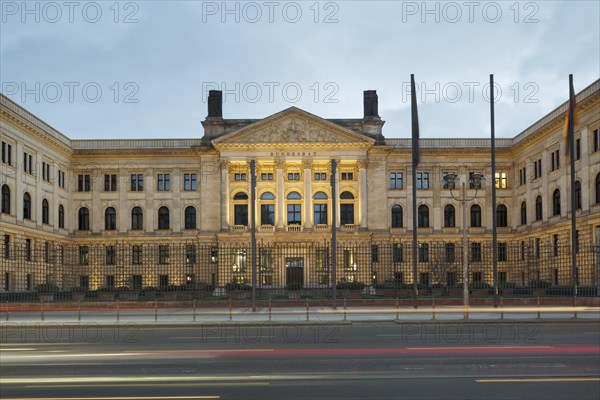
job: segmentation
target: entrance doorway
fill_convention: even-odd
[[[286,283],[288,287],[293,286],[298,286],[302,287],[304,284],[304,259],[301,257],[286,257]]]

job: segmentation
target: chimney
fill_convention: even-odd
[[[208,98],[208,114],[207,118],[222,118],[222,91],[218,90],[210,90]]]
[[[378,110],[378,98],[376,90],[364,90],[364,119],[368,119],[375,118],[379,119]]]

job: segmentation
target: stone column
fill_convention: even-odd
[[[360,160],[357,164],[359,171],[359,204],[360,216],[359,214],[360,228],[367,229],[368,215],[368,194],[367,171],[367,160]]]
[[[276,194],[276,202],[275,206],[276,210],[275,215],[275,221],[277,230],[284,230],[285,226],[284,226],[286,218],[285,207],[284,177],[284,173],[285,161],[281,160],[276,160],[275,164],[276,170],[277,181],[276,183],[277,187]]]
[[[312,176],[311,163],[309,160],[303,160],[302,164],[304,175],[304,212],[302,220],[302,223],[305,228],[312,228],[313,224],[313,216],[311,204],[312,197],[311,186],[311,180]]]
[[[220,163],[221,177],[221,183],[220,181],[221,189],[221,230],[223,231],[228,229],[228,212],[229,210],[228,201],[229,195],[228,197],[229,188],[228,190],[229,178],[229,169],[230,165],[227,161],[223,161]]]

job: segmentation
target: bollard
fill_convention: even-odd
[[[156,323],[158,317],[157,308],[157,301],[155,298],[154,303],[154,319]]]
[[[231,299],[228,300],[229,310],[229,320],[232,321],[232,308]]]
[[[117,300],[116,317],[116,321],[119,322],[120,320],[120,302],[118,298]]]
[[[465,320],[469,320],[469,310],[468,306],[464,306],[463,315],[463,319]]]
[[[268,320],[271,321],[272,319],[272,310],[271,297],[269,297],[269,301],[268,306],[269,307],[268,312]]]
[[[435,312],[435,298],[436,297],[432,296],[432,320],[435,320],[436,319]]]
[[[397,296],[396,301],[396,321],[400,320],[399,319],[399,299]]]
[[[537,319],[541,319],[540,308],[540,299],[538,295],[537,297]]]
[[[197,300],[193,299],[193,321],[196,321],[196,301]]]
[[[81,300],[82,299],[78,300],[78,306],[77,321],[80,322],[81,320]]]
[[[344,309],[344,313],[343,320],[346,321],[347,319],[347,311],[346,298],[344,298],[344,305],[343,303]]]
[[[503,296],[501,296],[500,299],[501,316],[502,321],[504,318],[503,301]]]
[[[306,321],[309,321],[309,302],[307,298],[306,303]]]

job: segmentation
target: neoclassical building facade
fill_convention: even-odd
[[[3,241],[0,271],[3,291],[31,290],[36,285],[49,281],[65,288],[76,286],[162,286],[200,280],[219,287],[230,281],[249,282],[252,211],[256,217],[257,258],[260,286],[284,287],[292,281],[307,287],[331,285],[329,246],[334,225],[340,246],[337,258],[339,280],[375,283],[393,279],[411,283],[412,190],[418,191],[419,282],[432,284],[436,279],[426,264],[436,262],[433,250],[442,245],[445,261],[458,262],[464,232],[468,239],[469,264],[488,262],[487,266],[473,267],[473,279],[490,280],[489,257],[480,254],[492,237],[492,212],[497,212],[500,261],[515,261],[500,267],[501,279],[522,283],[533,276],[517,262],[525,260],[524,247],[539,254],[541,246],[568,245],[570,236],[570,182],[562,134],[566,102],[511,139],[497,139],[496,177],[491,176],[490,139],[421,139],[421,162],[418,167],[416,189],[411,181],[411,138],[391,139],[383,135],[384,121],[378,116],[376,92],[365,91],[363,119],[326,119],[293,107],[259,120],[223,119],[220,92],[211,91],[202,139],[158,139],[72,140],[3,95],[0,99],[0,128],[2,147],[0,184],[2,192],[0,235]],[[600,81],[596,81],[577,94],[576,161],[577,226],[579,241],[590,246],[600,246]],[[549,263],[534,276],[558,284],[570,282],[569,267]],[[598,282],[597,260],[592,255],[582,275],[583,285]],[[252,210],[251,161],[256,164],[256,207]],[[491,210],[491,187],[496,184],[498,209]],[[458,183],[443,178],[449,173],[459,177]],[[332,160],[336,160],[336,174],[332,182]],[[466,199],[462,198],[461,183],[466,184]]]

